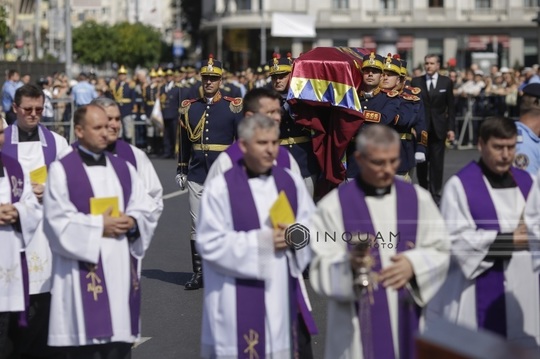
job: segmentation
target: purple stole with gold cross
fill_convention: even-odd
[[[266,311],[265,298],[265,282],[260,280],[236,279],[237,342],[237,358],[255,358],[264,359],[266,354],[265,331],[265,316]],[[224,175],[228,188],[234,231],[248,231],[260,228],[258,212],[249,186],[247,174],[241,164],[233,161],[233,167]],[[302,294],[298,279],[292,277],[289,273],[289,296],[292,346],[293,354],[298,351],[296,337],[298,323],[299,313],[311,334],[315,334],[317,330],[313,319]],[[284,191],[296,216],[298,204],[295,182],[283,168],[275,166],[272,169],[272,175],[275,181],[278,192]]]
[[[108,295],[101,257],[100,255],[97,265],[79,261],[80,282],[86,334],[86,338],[107,338],[113,336],[113,332]],[[90,199],[94,196],[90,181],[84,167],[77,148],[75,150],[60,160],[66,173],[76,173],[76,176],[67,176],[67,182],[69,198],[80,213],[90,214]],[[140,300],[140,285],[136,269],[136,259],[131,255],[130,270],[131,276],[129,301],[132,335],[137,336],[139,332]],[[132,183],[128,165],[126,161],[114,156],[108,152],[104,152],[112,166],[122,187],[124,202],[126,208],[132,192]]]
[[[378,287],[373,289],[373,301],[359,300],[357,304],[364,359],[395,358],[398,351],[401,359],[416,358],[414,343],[414,334],[418,329],[420,309],[414,302],[408,290],[403,288],[398,291],[398,318],[399,348],[393,348],[392,333],[389,305],[385,288],[379,283]],[[396,179],[393,184],[396,191],[396,200],[398,240],[396,247],[396,253],[404,252],[415,245],[418,222],[418,201],[415,186]],[[364,192],[357,182],[353,181],[338,187],[338,193],[343,215],[344,230],[348,233],[370,234],[375,237],[377,233],[374,228],[369,209],[367,205]],[[382,269],[379,250],[383,250],[381,245],[374,245],[370,253],[374,259],[374,265],[372,270],[378,273]]]
[[[1,160],[9,175],[8,181],[9,181],[11,188],[11,203],[14,204],[20,201],[24,188],[24,173],[22,168],[16,159],[2,151],[0,155]],[[27,319],[27,313],[29,306],[29,277],[28,268],[25,251],[21,251],[20,255],[21,257],[21,264],[23,284],[25,307],[25,311],[21,312],[19,317],[18,324],[21,327],[27,327],[28,324]]]
[[[484,328],[506,337],[507,333],[504,268],[505,261],[497,258],[492,266],[475,279],[476,295],[476,302],[477,324],[479,328]],[[471,162],[456,174],[463,186],[472,218],[474,219],[478,229],[500,231],[500,227],[495,206],[487,188],[481,168],[477,162]],[[532,185],[532,177],[525,171],[512,167],[509,171],[526,201]]]
[[[40,141],[41,139],[41,134],[43,134],[46,144],[46,146],[42,146],[43,155],[45,164],[48,168],[50,164],[56,159],[56,144],[53,133],[43,126],[44,125],[39,124],[37,129],[40,134]],[[5,129],[5,142],[3,146],[2,151],[6,154],[18,160],[18,147],[17,138],[14,138],[18,132],[18,128],[14,130],[16,124],[9,126]]]

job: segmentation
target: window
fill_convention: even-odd
[[[348,47],[348,40],[346,39],[334,39],[333,42],[333,46],[336,47]]]
[[[432,8],[443,8],[444,6],[444,0],[429,0],[429,7]]]
[[[240,10],[251,10],[251,0],[237,0],[237,9]]]
[[[380,9],[383,10],[392,9],[396,9],[396,0],[380,0]]]
[[[334,9],[348,9],[349,7],[349,1],[347,0],[332,0],[332,5]]]
[[[475,0],[475,7],[478,9],[482,8],[484,9],[488,9],[492,7],[491,4],[491,0]]]
[[[525,0],[523,1],[524,5],[523,6],[527,8],[528,7],[540,7],[540,0]]]
[[[441,39],[429,39],[428,42],[428,49],[427,53],[430,54],[438,54],[442,59],[443,51],[443,40]]]

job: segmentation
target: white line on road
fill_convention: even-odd
[[[187,194],[187,191],[185,190],[179,190],[177,191],[163,195],[162,199],[164,200],[176,197],[182,195]]]
[[[153,337],[141,337],[139,341],[137,341],[133,347],[134,348],[136,348],[152,338]]]

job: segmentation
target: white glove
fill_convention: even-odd
[[[145,122],[146,125],[150,125],[152,124],[149,118],[144,114],[143,113],[140,117],[140,120]]]
[[[417,163],[422,163],[426,161],[425,153],[420,152],[416,152],[415,155],[416,164]]]
[[[184,174],[177,174],[175,178],[175,180],[181,190],[185,190],[186,188],[186,184],[187,176]]]

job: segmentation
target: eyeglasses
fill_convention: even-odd
[[[26,115],[30,115],[35,111],[36,114],[38,115],[42,113],[44,109],[43,107],[20,107],[16,106],[20,109],[23,110]]]

